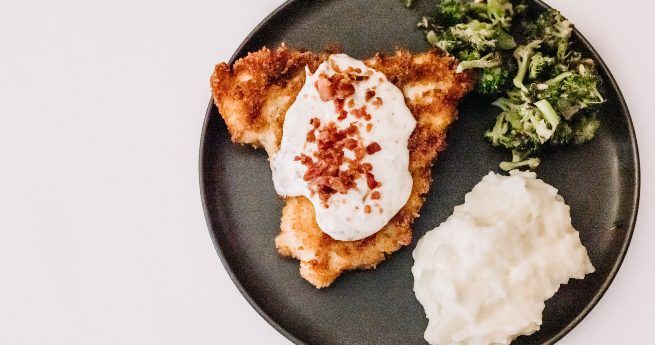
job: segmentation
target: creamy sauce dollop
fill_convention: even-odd
[[[351,241],[365,238],[379,231],[406,204],[412,189],[412,177],[408,170],[409,160],[408,140],[416,125],[416,121],[405,103],[402,91],[389,81],[383,73],[367,67],[363,62],[342,54],[336,54],[329,57],[313,74],[307,69],[305,83],[294,102],[286,113],[280,150],[271,157],[270,163],[276,192],[282,196],[306,196],[314,206],[317,223],[321,230],[336,240]],[[313,158],[318,149],[317,143],[308,141],[308,134],[313,128],[313,123],[320,123],[316,134],[332,122],[340,130],[344,130],[353,124],[358,128],[358,140],[365,145],[375,144],[379,146],[376,152],[364,156],[360,163],[368,163],[373,168],[370,172],[378,185],[372,190],[365,175],[357,178],[355,187],[342,192],[332,194],[327,201],[321,199],[304,178],[308,168],[297,158],[303,155]],[[355,92],[344,100],[343,109],[347,114],[335,111],[335,102],[322,99],[318,89],[320,76],[329,77],[346,70],[356,70],[357,75],[366,76],[352,84]],[[354,159],[354,152],[344,148],[344,156],[348,159]],[[367,117],[359,116],[356,110],[366,106]],[[345,162],[339,169],[347,169]],[[371,98],[371,91],[376,95]]]
[[[444,223],[421,238],[413,254],[415,263],[412,269],[416,297],[424,307],[429,323],[424,335],[428,343],[441,345],[456,344],[482,345],[495,344],[509,344],[516,336],[532,334],[540,328],[545,301],[554,295],[561,284],[566,284],[570,278],[582,279],[586,274],[595,272],[586,251],[571,223],[570,210],[555,188],[536,178],[536,173],[515,171],[506,176],[490,173],[465,196],[465,204],[455,207],[453,214]]]

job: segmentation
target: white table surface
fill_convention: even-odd
[[[247,33],[283,0],[191,1],[121,0],[101,1],[61,0],[0,0],[0,344],[141,344],[289,344],[286,340],[257,315],[233,285],[219,261],[206,228],[200,201],[197,162],[200,132],[209,95],[208,78],[214,63],[228,59]],[[642,165],[642,198],[637,228],[627,258],[610,290],[587,318],[561,344],[652,344],[655,315],[655,235],[654,200],[655,136],[648,131],[655,129],[652,26],[655,19],[642,1],[552,0],[587,36],[611,68],[627,99],[637,129]]]

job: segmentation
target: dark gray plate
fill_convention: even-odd
[[[427,324],[423,309],[414,297],[411,253],[417,239],[446,219],[455,205],[462,203],[464,195],[490,170],[496,171],[498,163],[507,158],[507,154],[494,149],[482,138],[483,131],[491,125],[496,113],[487,100],[468,97],[461,105],[460,118],[449,132],[447,152],[440,156],[434,170],[435,182],[414,229],[414,242],[394,255],[375,270],[346,273],[329,288],[317,290],[299,276],[297,261],[280,257],[274,247],[274,238],[278,232],[282,203],[275,194],[265,152],[233,145],[216,108],[212,104],[208,109],[203,131],[200,158],[201,189],[206,218],[217,250],[231,278],[248,301],[269,323],[293,342],[319,344],[424,344],[423,332]],[[603,112],[603,127],[592,143],[547,154],[538,172],[539,177],[558,188],[571,207],[573,221],[597,271],[583,280],[573,280],[547,301],[541,330],[533,335],[516,339],[515,344],[543,344],[555,342],[572,329],[600,299],[616,274],[628,247],[637,214],[639,187],[639,165],[636,140],[628,111],[619,89],[606,66],[586,40],[576,31],[575,36],[577,48],[599,61],[608,100]],[[281,43],[320,51],[330,44],[339,43],[345,52],[360,59],[381,51],[391,51],[397,46],[419,52],[428,49],[422,33],[414,28],[421,15],[432,8],[433,0],[420,1],[413,10],[406,9],[396,0],[336,0],[328,1],[292,0],[284,4],[260,24],[236,52],[232,61],[264,46],[274,47]],[[534,3],[535,8],[543,7],[543,3]]]

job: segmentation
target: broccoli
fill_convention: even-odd
[[[504,111],[496,118],[496,123],[493,128],[485,133],[485,137],[491,141],[492,145],[522,152],[526,156],[537,151],[542,143],[542,137],[539,135],[534,123],[541,128],[548,130],[547,126],[543,120],[539,118],[539,110],[527,103],[519,104],[512,103],[510,99],[502,98],[494,103]]]
[[[503,110],[497,118],[494,127],[485,133],[485,137],[490,141],[493,146],[500,147],[510,150],[513,154],[512,162],[502,162],[501,169],[508,170],[525,166],[535,169],[540,160],[528,157],[540,152],[541,146],[553,138],[561,123],[560,118],[548,101],[542,100],[532,104],[528,102],[518,103],[520,100],[508,98],[500,98],[494,104]]]
[[[495,53],[490,53],[481,58],[476,60],[472,60],[464,61],[460,62],[456,69],[456,73],[460,73],[467,69],[478,68],[486,68],[497,67],[502,63],[502,59],[499,53],[493,52]]]
[[[459,51],[456,56],[461,61],[466,61],[477,60],[481,58],[481,57],[480,53],[476,50],[465,49],[460,51]]]
[[[443,0],[437,5],[438,11],[438,18],[445,24],[451,25],[456,24],[463,22],[467,19],[467,15],[470,10],[470,5],[466,2],[455,0]]]
[[[503,67],[493,67],[491,68],[486,68],[482,69],[476,88],[477,92],[484,95],[495,95],[501,93],[506,87],[510,79],[510,73],[508,69]]]
[[[582,116],[570,122],[563,122],[558,128],[552,140],[552,145],[575,144],[581,144],[590,141],[595,135],[600,126],[600,122],[595,114],[591,115]]]
[[[605,100],[598,90],[598,83],[599,79],[597,75],[593,74],[586,75],[584,74],[575,74],[564,79],[559,89],[560,91],[559,98],[557,104],[558,110],[565,119],[570,119],[579,111],[586,108],[603,103]]]
[[[497,40],[497,30],[492,24],[480,22],[476,19],[468,23],[461,23],[451,27],[439,34],[433,30],[427,33],[427,39],[429,43],[438,48],[449,53],[454,54],[461,51],[467,51],[463,54],[467,55],[474,54],[474,51],[481,56],[485,53],[492,51],[496,48]],[[469,59],[472,57],[466,57]]]
[[[533,40],[542,40],[545,46],[555,52],[558,59],[562,60],[566,59],[570,38],[573,30],[572,23],[562,16],[560,12],[552,9],[538,16],[537,20],[527,25],[528,37]]]
[[[532,170],[536,169],[540,164],[540,158],[522,158],[521,154],[513,150],[512,154],[513,158],[511,162],[501,162],[500,167],[502,170],[509,171],[520,168],[527,167]]]
[[[514,14],[513,4],[508,0],[487,0],[487,14],[489,19],[492,23],[500,26],[505,29],[509,29],[511,26],[512,18]]]
[[[590,115],[581,117],[574,123],[573,132],[572,143],[576,144],[581,144],[589,141],[594,138],[600,126],[600,122],[596,115]]]
[[[539,48],[541,44],[541,40],[536,40],[526,45],[517,47],[514,53],[518,66],[518,71],[516,76],[513,81],[514,85],[518,88],[525,92],[529,92],[528,91],[527,87],[522,83],[528,70],[529,65],[531,58],[534,53],[535,49]]]
[[[496,48],[497,41],[496,36],[497,31],[494,25],[476,20],[473,20],[468,23],[460,23],[450,28],[446,33],[458,40],[462,46],[466,45],[476,50],[484,52]]]
[[[495,40],[496,38],[496,47],[501,50],[510,50],[516,48],[517,45],[515,39],[508,33],[504,30],[500,28],[497,29]]]
[[[555,64],[555,59],[548,56],[544,56],[540,51],[531,57],[529,68],[528,78],[533,81],[538,79],[552,68]]]
[[[555,108],[558,113],[568,121],[577,113],[581,110],[594,107],[606,101],[599,90],[600,79],[592,63],[587,60],[583,60],[578,65],[576,70],[565,72],[541,84],[537,84],[535,88],[531,90],[531,97],[535,99],[544,100],[548,100]]]

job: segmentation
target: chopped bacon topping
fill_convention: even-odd
[[[326,102],[332,100],[342,100],[354,94],[355,90],[352,79],[348,75],[340,74],[335,74],[329,77],[324,74],[320,74],[315,85],[322,101]]]
[[[374,189],[380,186],[381,185],[379,182],[375,180],[375,176],[371,173],[366,173],[367,184],[370,189]]]
[[[366,153],[370,155],[372,155],[378,152],[382,149],[380,145],[376,142],[371,142],[366,148]]]
[[[362,118],[366,118],[367,116],[370,118],[366,110],[366,106],[362,106],[362,107],[355,109],[351,109],[350,113],[358,119]]]
[[[298,161],[307,168],[303,178],[308,184],[311,191],[318,194],[325,207],[331,195],[337,193],[345,194],[348,190],[356,187],[356,180],[363,176],[366,177],[367,186],[371,189],[379,187],[380,183],[375,180],[375,176],[371,172],[373,168],[371,164],[362,161],[371,145],[364,147],[359,134],[359,130],[355,123],[351,123],[347,128],[339,129],[334,122],[330,122],[322,128],[313,128],[308,132],[307,137],[314,138],[312,142],[316,142],[317,151],[313,153],[313,157],[303,154],[295,157],[293,161]],[[346,158],[343,150],[349,150],[354,153],[355,159]],[[312,119],[311,123],[313,127],[318,123],[318,119]],[[347,168],[342,170],[344,163]]]
[[[319,118],[311,118],[310,123],[312,128],[307,134],[307,142],[316,144],[317,150],[310,155],[302,154],[294,158],[307,168],[302,178],[308,183],[311,193],[317,193],[324,207],[328,207],[327,202],[332,195],[338,193],[346,194],[348,190],[357,187],[356,181],[363,176],[370,191],[377,188],[381,185],[372,173],[372,164],[362,162],[366,155],[373,155],[382,149],[378,143],[373,142],[366,146],[361,139],[359,128],[354,121],[348,127],[341,129],[332,121],[322,126]],[[348,67],[345,71],[341,70],[334,62],[331,67],[336,72],[331,77],[324,73],[319,75],[315,85],[322,102],[333,101],[338,122],[346,119],[349,113],[357,119],[371,120],[371,116],[367,111],[366,106],[355,109],[356,104],[353,96],[355,92],[355,83],[370,78],[372,72],[368,70],[364,72],[359,68]],[[376,97],[375,87],[366,90],[365,97],[367,102],[372,100],[372,104],[378,106],[382,104],[380,97]],[[370,195],[371,199],[376,200],[380,198],[380,191],[374,191]],[[349,150],[353,153],[354,159],[347,158],[344,150]],[[371,205],[366,205],[364,209],[365,213],[371,213]],[[371,132],[372,124],[368,122],[365,127],[367,132]],[[344,110],[346,103],[350,111]]]
[[[376,93],[373,89],[367,89],[365,95],[365,100],[368,101],[374,97],[375,97]]]

